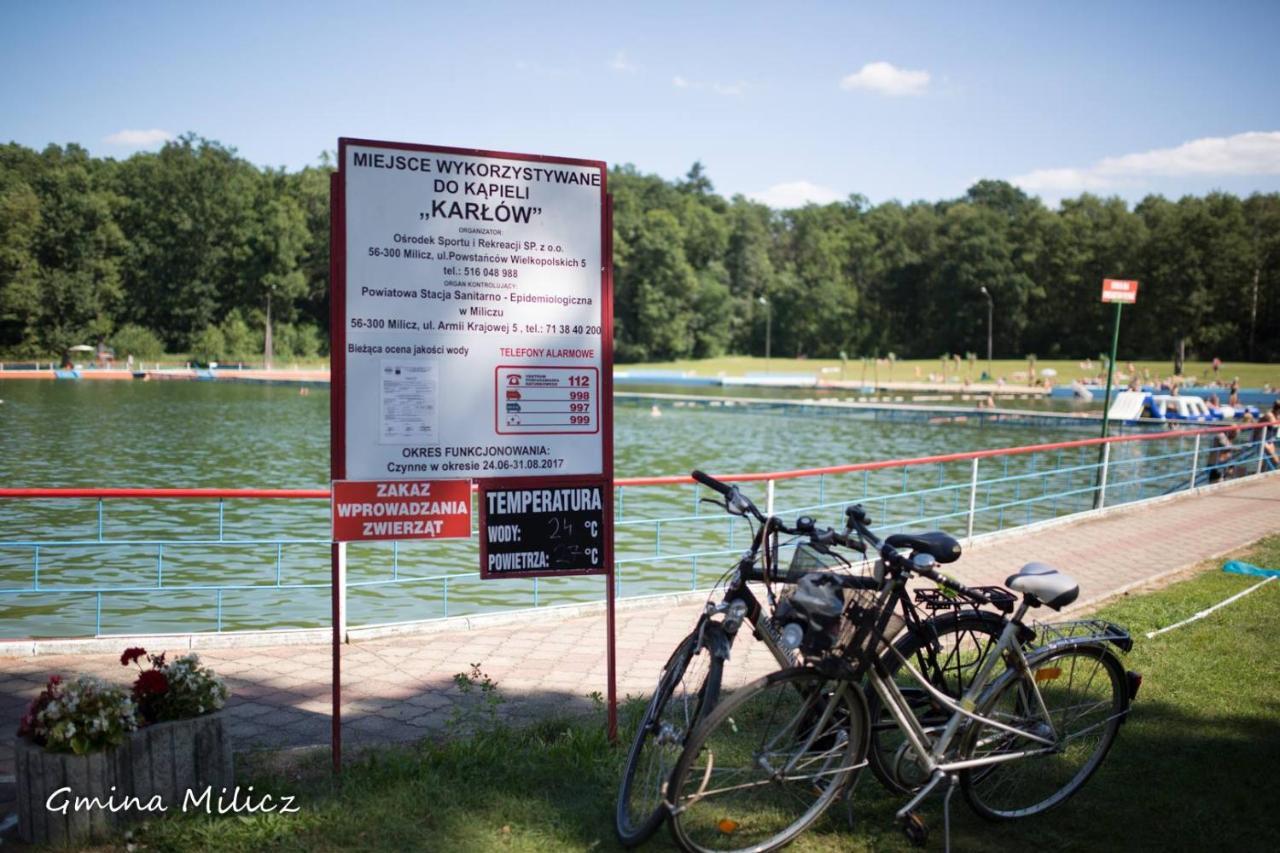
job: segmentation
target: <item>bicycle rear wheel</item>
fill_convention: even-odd
[[[810,669],[795,668],[777,672],[737,690],[722,701],[694,731],[672,775],[672,831],[678,843],[688,851],[768,851],[784,845],[809,826],[836,799],[861,760],[865,745],[866,707],[861,691],[853,684],[830,679]]]
[[[656,831],[665,816],[668,780],[689,734],[703,714],[716,703],[721,683],[723,661],[710,652],[706,644],[699,644],[699,633],[696,629],[680,643],[664,667],[657,687],[637,727],[620,785],[615,816],[615,827],[620,843],[629,847],[642,843]],[[714,623],[706,623],[705,630],[720,630]]]
[[[987,655],[995,647],[1005,622],[998,614],[985,611],[964,610],[944,614],[921,624],[920,630],[907,633],[894,644],[899,654],[934,686],[950,697],[959,698],[972,683]],[[870,742],[867,756],[869,765],[876,778],[889,792],[903,794],[917,790],[929,779],[913,749],[894,718],[874,691],[867,690]],[[890,679],[896,682],[921,725],[926,731],[945,725],[952,712],[933,699],[908,672],[899,658],[890,651],[883,655]]]
[[[1064,802],[1088,780],[1108,753],[1128,708],[1127,678],[1118,659],[1104,647],[1087,645],[1064,648],[1031,658],[1028,676],[1010,670],[978,701],[977,713],[1011,727],[1054,740],[1053,746],[1036,755],[963,771],[960,778],[966,798],[977,813],[990,820],[1008,820],[1038,814]],[[1037,742],[975,721],[959,746],[959,755],[966,760],[1039,749]],[[1050,719],[1047,724],[1034,694],[1037,686]]]

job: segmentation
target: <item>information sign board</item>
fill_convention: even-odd
[[[466,538],[471,534],[471,483],[467,480],[393,481],[334,481],[332,491],[332,520],[333,542],[371,540]]]
[[[480,504],[480,570],[482,578],[513,577],[605,573],[612,557],[606,512],[610,489],[606,482],[597,478],[549,478],[481,482],[478,500]]]
[[[1123,280],[1103,279],[1101,302],[1108,303],[1118,303],[1131,304],[1136,303],[1139,282],[1135,280]]]
[[[334,315],[335,461],[342,466],[338,479],[363,480],[608,475],[611,313],[606,254],[606,166],[601,162],[341,138],[338,219],[334,232],[340,258]]]

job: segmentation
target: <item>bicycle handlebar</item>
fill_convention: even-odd
[[[763,523],[755,548],[763,543],[771,531],[776,531],[792,535],[808,535],[811,544],[823,551],[831,545],[837,545],[866,554],[868,542],[887,564],[908,572],[913,572],[972,601],[994,607],[1007,612],[1013,607],[1010,602],[996,600],[942,574],[931,568],[917,565],[886,544],[869,529],[871,519],[861,505],[848,506],[845,511],[848,526],[843,534],[831,528],[819,530],[811,517],[801,515],[793,529],[776,517],[766,517],[737,487],[722,482],[699,470],[693,470],[690,475],[694,480],[723,496],[727,510],[745,515],[749,513]],[[873,579],[857,576],[839,576],[843,585],[852,588],[874,588],[878,585]],[[849,536],[850,532],[856,530],[858,536]],[[761,571],[758,579],[764,579]]]
[[[729,485],[715,479],[700,470],[693,470],[690,475],[693,479],[725,497],[729,497],[735,487]]]
[[[871,519],[860,504],[846,508],[846,516],[850,529],[856,530],[861,538],[872,545],[885,563],[919,575],[974,602],[994,607],[1004,612],[1010,612],[1013,607],[1012,602],[1004,600],[996,600],[982,592],[970,588],[930,567],[921,566],[902,556],[894,547],[887,545],[869,529]]]

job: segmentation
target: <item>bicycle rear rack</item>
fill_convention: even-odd
[[[1032,627],[1037,633],[1035,646],[1045,646],[1050,644],[1071,641],[1088,641],[1109,642],[1126,652],[1132,648],[1132,638],[1125,628],[1104,620],[1075,620],[1066,622],[1048,623],[1033,622]]]
[[[926,587],[914,591],[915,601],[923,607],[931,611],[951,609],[973,608],[977,605],[941,587]],[[995,603],[1006,602],[1011,605],[1016,603],[1016,597],[1013,593],[1001,586],[975,586],[970,589],[983,593]]]

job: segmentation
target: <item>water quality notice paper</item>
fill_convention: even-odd
[[[437,434],[437,411],[438,369],[436,364],[428,362],[390,361],[381,362],[380,409],[380,445],[406,445],[421,442],[434,442]]]

